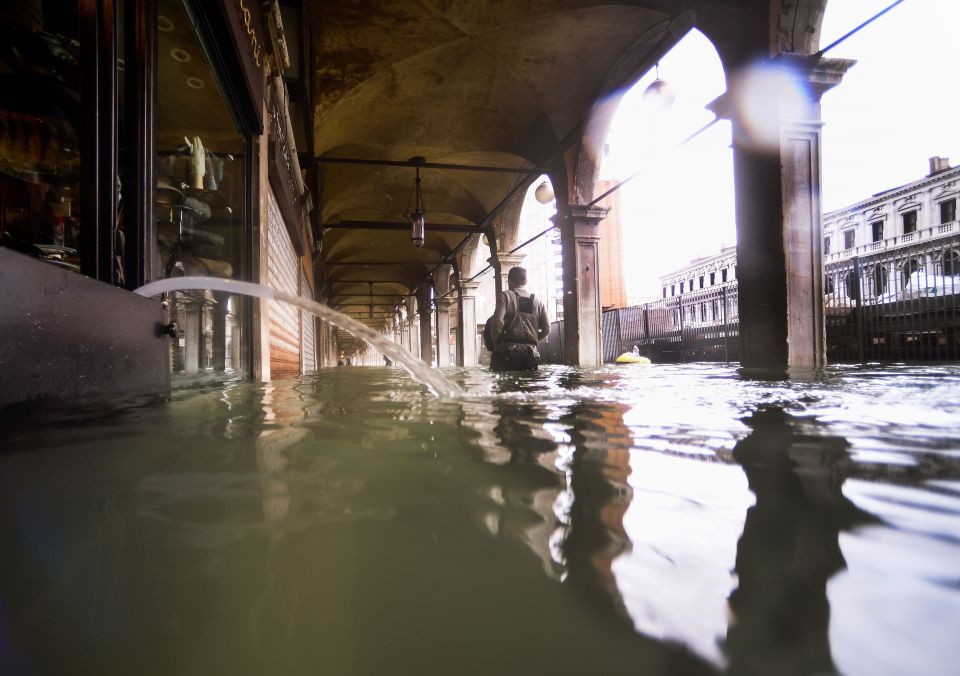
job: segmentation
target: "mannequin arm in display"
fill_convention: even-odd
[[[191,187],[198,189],[204,189],[203,179],[206,171],[206,155],[205,150],[199,137],[194,137],[192,143],[189,138],[185,137],[185,141],[190,149],[189,165],[191,182]]]

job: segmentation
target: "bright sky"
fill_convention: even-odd
[[[841,85],[823,96],[823,209],[830,211],[924,176],[928,171],[928,158],[935,155],[950,157],[952,166],[960,163],[960,88],[956,72],[955,31],[960,22],[960,3],[955,0],[908,0],[830,52],[827,57],[857,59]],[[720,123],[679,151],[671,148],[714,117],[703,107],[725,91],[725,82],[716,52],[705,37],[694,31],[660,62],[660,76],[672,84],[677,100],[667,113],[657,114],[642,104],[642,93],[655,76],[651,71],[625,95],[608,133],[609,155],[601,173],[606,178],[621,179],[642,168],[644,172],[622,189],[626,281],[631,303],[659,295],[658,277],[735,242],[732,161],[729,124]],[[828,0],[820,45],[827,45],[892,2],[888,0]]]

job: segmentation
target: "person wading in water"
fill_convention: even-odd
[[[497,300],[495,312],[487,322],[489,333],[485,338],[493,348],[491,358],[491,371],[537,370],[540,357],[537,347],[538,341],[549,334],[550,324],[545,308],[541,301],[524,288],[527,282],[526,269],[514,266],[508,273],[508,290],[501,293]]]

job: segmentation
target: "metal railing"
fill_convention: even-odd
[[[960,359],[960,234],[951,237],[919,241],[915,244],[826,264],[824,282],[828,361],[943,361]]]
[[[734,361],[738,359],[738,335],[737,288],[735,282],[632,307],[604,311],[601,326],[604,362],[612,362],[620,355],[636,346],[641,354],[656,362]],[[562,363],[563,321],[553,323],[549,337],[540,343],[541,356],[546,363]]]
[[[948,224],[953,236],[921,239],[915,243],[842,259],[829,259],[824,268],[825,318],[828,362],[908,361],[960,361],[960,235]],[[656,362],[739,361],[738,283],[731,282],[637,306],[604,311],[601,328],[604,362],[611,362],[636,344],[641,354]],[[539,346],[544,362],[563,363],[563,321],[554,323],[548,337]]]

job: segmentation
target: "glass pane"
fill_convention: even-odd
[[[179,0],[159,0],[158,5],[158,154],[156,195],[157,233],[157,258],[154,266],[159,276],[206,276],[236,278],[242,277],[244,238],[243,218],[245,138],[238,131],[185,8]],[[178,292],[171,300],[171,313],[179,332],[172,361],[175,371],[193,371],[239,369],[242,300],[221,292]]]
[[[79,38],[77,3],[22,2],[0,5],[0,244],[79,272],[80,219],[79,215],[81,162],[79,150],[80,109]]]

